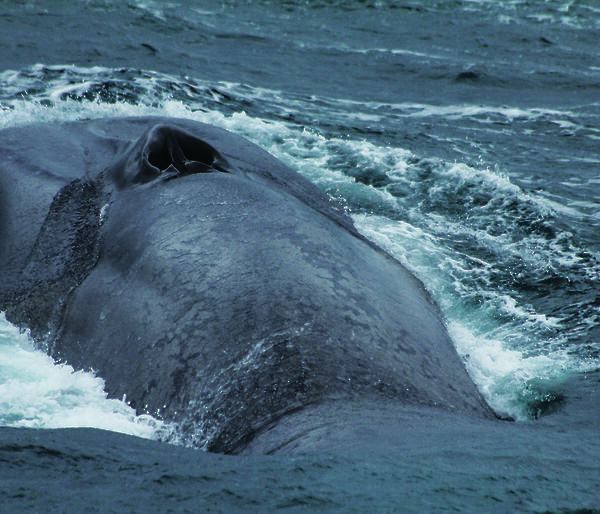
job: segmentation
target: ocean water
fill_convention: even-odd
[[[79,1],[0,2],[0,128],[118,116],[158,115],[186,118],[221,126],[255,142],[318,185],[347,210],[360,231],[396,257],[422,280],[441,308],[457,350],[477,386],[497,413],[521,426],[562,427],[571,422],[583,432],[556,443],[559,449],[575,445],[573,483],[585,474],[584,488],[562,496],[564,503],[524,502],[519,510],[567,510],[571,508],[600,508],[593,484],[600,484],[600,471],[581,456],[600,458],[597,445],[583,448],[598,435],[600,370],[600,151],[600,6],[594,1],[488,1],[224,1]],[[152,439],[169,440],[172,426],[147,415],[137,416],[125,401],[106,398],[101,378],[53,363],[28,337],[0,317],[0,426],[49,429],[72,427],[94,427]],[[431,509],[495,505],[493,500],[469,503],[453,485],[438,488],[440,502]],[[394,463],[377,461],[387,478],[380,495],[391,495]],[[512,456],[514,466],[535,436],[528,432]],[[344,508],[343,495],[330,504],[298,503],[306,508]],[[507,510],[518,505],[506,490],[496,505]],[[493,462],[492,451],[480,454],[483,463]],[[396,497],[382,509],[403,505]],[[443,465],[433,475],[441,480]]]

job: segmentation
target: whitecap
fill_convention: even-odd
[[[20,331],[6,320],[4,313],[0,313],[0,426],[38,428],[94,427],[152,439],[168,439],[174,431],[173,427],[149,415],[139,415],[123,400],[109,399],[104,390],[104,381],[90,372],[78,371],[65,364],[57,364],[46,354],[35,348],[27,333]]]

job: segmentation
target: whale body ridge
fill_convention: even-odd
[[[439,310],[422,283],[399,262],[358,233],[348,215],[313,184],[252,143],[225,130],[189,120],[144,117],[92,120],[55,125],[41,124],[3,130],[0,144],[4,158],[0,166],[0,267],[0,307],[11,322],[29,329],[55,359],[79,369],[91,369],[104,380],[109,397],[126,398],[138,412],[148,412],[176,422],[185,441],[212,451],[230,453],[302,450],[302,441],[326,440],[334,431],[315,428],[349,424],[378,410],[395,408],[441,409],[484,419],[496,418],[471,380],[453,346]]]

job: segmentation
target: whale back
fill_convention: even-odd
[[[1,292],[2,307],[12,321],[29,328],[54,358],[80,369],[91,369],[104,379],[109,397],[126,398],[137,410],[177,421],[183,440],[218,452],[237,453],[285,418],[311,407],[342,401],[381,402],[434,407],[490,418],[494,415],[476,389],[454,349],[438,309],[421,283],[397,261],[358,234],[350,219],[323,192],[255,145],[223,130],[190,121],[145,118],[80,122],[56,127],[29,127],[25,141],[46,149],[44,157],[21,148],[18,159],[2,165],[2,237],[16,240],[4,254],[10,276]],[[40,186],[45,194],[31,198],[32,207],[6,202],[14,183],[20,188]],[[61,153],[52,153],[44,142],[61,136],[77,146],[61,172]],[[16,235],[30,213],[32,218],[28,238]],[[38,172],[47,163],[54,171],[50,174]],[[13,248],[24,248],[18,259]]]

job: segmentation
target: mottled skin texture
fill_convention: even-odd
[[[151,118],[128,118],[48,126],[31,126],[3,131],[1,141],[3,161],[0,165],[0,235],[5,244],[0,255],[1,307],[12,321],[30,329],[36,338],[44,340],[51,356],[79,368],[95,370],[104,380],[110,397],[126,397],[136,408],[177,421],[187,441],[219,452],[274,451],[290,440],[310,436],[309,426],[327,404],[327,425],[335,425],[336,406],[361,402],[438,407],[481,417],[495,417],[471,381],[453,347],[438,310],[421,283],[398,262],[357,233],[350,219],[314,186],[255,145],[224,130],[189,121]],[[301,435],[284,423],[287,418],[299,420]],[[269,445],[258,444],[262,434],[268,434]]]

